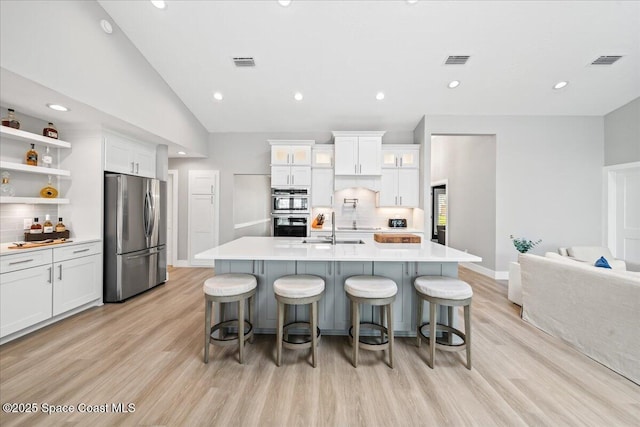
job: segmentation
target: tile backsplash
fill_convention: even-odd
[[[45,215],[49,214],[52,222],[57,224],[58,214],[58,205],[52,205],[14,204],[10,203],[8,204],[0,204],[0,242],[5,243],[24,240],[24,232],[23,227],[24,219],[38,217],[41,225],[45,219]]]

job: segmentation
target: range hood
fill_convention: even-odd
[[[381,176],[346,176],[336,175],[334,179],[334,190],[338,191],[350,188],[363,188],[368,189],[374,192],[379,192],[381,188]]]

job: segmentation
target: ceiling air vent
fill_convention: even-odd
[[[468,60],[471,56],[460,55],[456,55],[458,56],[448,56],[445,62],[445,65],[465,65]]]
[[[621,56],[600,56],[591,63],[591,65],[611,65],[623,57]]]
[[[255,62],[253,57],[234,57],[233,60],[236,67],[253,67],[255,66]]]

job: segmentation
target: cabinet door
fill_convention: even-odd
[[[216,238],[215,233],[215,200],[214,195],[198,194],[191,194],[189,202],[189,256],[191,265],[197,265],[204,266],[211,265],[211,261],[207,260],[198,260],[194,258],[195,254],[214,247]]]
[[[344,282],[348,277],[356,275],[371,275],[373,272],[373,263],[365,261],[361,262],[354,261],[346,262],[335,261],[335,273],[334,318],[334,329],[347,331],[351,325],[350,312],[350,306],[349,301],[344,290]]]
[[[291,156],[290,147],[285,145],[273,145],[271,148],[271,165],[290,165]]]
[[[336,137],[334,146],[335,148],[335,175],[356,175],[358,172],[357,168],[358,160],[358,137]]]
[[[397,192],[398,186],[398,169],[382,169],[381,186],[378,196],[378,206],[382,207],[397,206],[398,202],[398,196]]]
[[[294,146],[296,145],[290,147],[290,157],[292,165],[311,165],[311,146]]]
[[[413,307],[412,309],[414,291],[413,290],[413,271],[414,263],[406,262],[376,262],[374,265],[374,274],[389,278],[395,281],[398,288],[398,292],[393,305],[393,323],[394,331],[409,331],[413,329],[412,317]],[[374,309],[373,316],[376,322],[380,322],[378,309]]]
[[[291,179],[290,174],[290,166],[271,166],[271,187],[286,187],[291,185],[290,182]]]
[[[397,152],[398,167],[403,168],[419,168],[419,160],[420,148],[410,148]]]
[[[56,263],[54,265],[53,306],[53,314],[54,316],[65,312],[102,297],[102,259],[101,255],[94,255]]]
[[[398,167],[399,160],[397,156],[397,153],[395,149],[386,149],[382,148],[381,154],[382,168],[393,168]]]
[[[52,264],[40,266],[2,274],[0,278],[0,336],[5,336],[50,318],[52,314]]]
[[[363,175],[381,175],[381,137],[359,137],[359,142],[358,155],[359,161],[358,174]]]
[[[273,289],[273,282],[278,278],[287,275],[296,274],[295,261],[264,261],[263,265],[265,281],[264,286],[258,289],[259,297],[257,302],[261,308],[259,314],[258,323],[260,328],[264,328],[275,329],[277,325],[277,306]],[[290,309],[289,316],[294,314],[293,308]]]
[[[156,174],[156,155],[155,146],[152,146],[144,144],[139,144],[133,148],[133,160],[135,168],[135,174],[138,175],[151,178],[155,178]]]
[[[335,309],[334,302],[335,291],[334,286],[334,262],[330,261],[298,261],[296,266],[297,274],[307,274],[319,276],[325,281],[325,289],[323,297],[318,303],[318,323],[321,330],[334,330]],[[298,319],[308,319],[309,313],[308,306],[298,306],[296,309],[296,315]]]
[[[334,144],[322,144],[325,146],[314,146],[312,150],[312,165],[315,169],[317,167],[332,168],[334,164]]]
[[[214,194],[216,187],[216,176],[215,171],[209,170],[189,170],[189,194]]]
[[[307,187],[311,186],[311,170],[310,166],[292,166],[290,169],[290,179],[291,185],[298,187],[301,186]]]
[[[320,168],[314,168],[312,171],[311,198],[312,202],[312,207],[325,207],[333,205],[334,183],[334,173],[332,169]]]
[[[105,148],[105,161],[104,170],[112,172],[130,174],[135,174],[135,165],[131,148],[132,141],[129,141],[115,135],[109,135],[104,137]]]
[[[418,207],[419,203],[419,169],[397,169],[398,183],[398,205],[405,207]]]

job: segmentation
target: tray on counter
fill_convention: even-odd
[[[42,233],[33,234],[26,232],[24,234],[24,242],[34,242],[53,239],[68,239],[70,236],[70,230],[65,230],[64,232]]]
[[[41,241],[33,242],[20,242],[14,243],[10,246],[7,247],[10,249],[27,249],[44,246],[55,245],[72,242],[72,241],[65,238],[61,239],[50,239]]]
[[[421,237],[417,235],[406,233],[374,233],[374,241],[381,243],[421,243]]]

